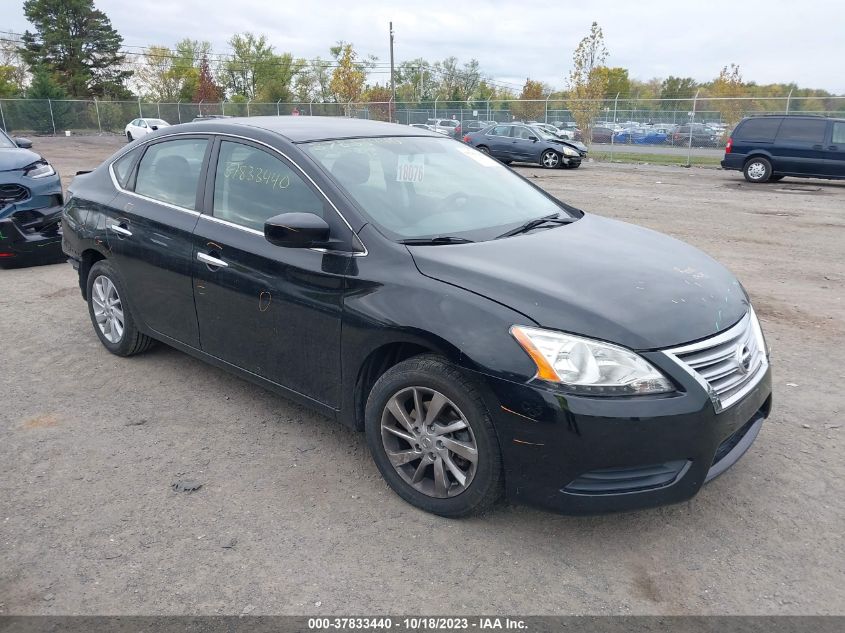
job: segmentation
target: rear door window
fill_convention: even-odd
[[[832,143],[837,144],[845,144],[845,122],[834,122],[833,126]]]
[[[760,117],[746,120],[739,126],[735,135],[738,139],[742,140],[773,141],[776,135],[782,119],[778,117]]]
[[[489,131],[488,130],[488,135],[497,136],[501,136],[505,137],[509,136],[509,131],[510,133],[511,126],[503,125],[499,125],[501,126],[496,126]]]
[[[135,193],[163,202],[195,211],[197,188],[208,143],[207,139],[192,138],[160,142],[150,146],[142,157],[138,167],[135,189]]]
[[[784,142],[799,142],[817,144],[823,143],[827,124],[827,120],[817,119],[785,118],[781,125],[776,140]]]

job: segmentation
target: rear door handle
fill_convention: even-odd
[[[122,237],[132,237],[132,232],[127,229],[124,225],[112,224],[108,226],[112,231],[116,233]]]
[[[205,253],[201,252],[197,254],[197,259],[201,261],[211,267],[226,267],[228,266],[227,262],[217,258]]]
[[[823,149],[823,145],[821,144],[814,144],[812,147],[812,149],[814,149],[818,150]]]

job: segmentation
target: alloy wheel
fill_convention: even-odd
[[[383,447],[390,462],[404,481],[423,494],[437,498],[447,498],[459,495],[471,484],[476,472],[479,458],[475,437],[465,416],[455,404],[443,394],[430,388],[415,386],[400,390],[389,399],[383,411],[381,421],[381,435]]]
[[[557,153],[553,151],[549,150],[544,153],[542,157],[542,163],[544,167],[549,168],[553,168],[558,166],[560,159]]]
[[[101,275],[94,280],[92,287],[92,302],[95,319],[102,334],[110,343],[115,344],[120,342],[124,333],[124,316],[122,303],[116,287],[108,277]]]

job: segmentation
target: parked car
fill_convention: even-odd
[[[460,130],[460,122],[453,119],[428,119],[427,124],[433,127],[436,132],[449,136],[456,137]]]
[[[610,143],[615,132],[612,128],[601,126],[595,126],[590,130],[592,143]]]
[[[721,165],[725,169],[742,171],[747,181],[757,183],[780,180],[785,176],[845,179],[845,119],[839,119],[794,115],[768,115],[743,119],[736,127],[728,140]]]
[[[482,131],[470,134],[464,136],[464,142],[497,159],[506,164],[513,162],[527,162],[541,165],[546,168],[568,167],[573,169],[581,165],[582,155],[566,141],[554,135],[549,134],[538,128],[521,123],[493,125]]]
[[[490,122],[478,120],[466,120],[461,123],[460,130],[460,135],[465,135],[483,130],[492,125]]]
[[[375,462],[390,487],[410,504],[443,516],[460,516],[486,509],[506,490],[511,498],[574,514],[624,510],[683,501],[736,462],[753,442],[771,409],[771,377],[766,343],[746,292],[730,271],[691,246],[651,230],[583,212],[559,200],[485,154],[435,133],[377,121],[323,117],[257,117],[203,122],[161,130],[117,152],[91,173],[75,177],[63,216],[64,250],[74,263],[95,334],[110,353],[130,357],[161,341],[363,431]]]
[[[151,118],[139,118],[130,122],[125,128],[125,132],[128,142],[141,138],[161,128],[168,127],[169,123],[161,119]]]
[[[678,127],[673,134],[671,138],[674,145],[686,145],[690,143],[695,147],[719,147],[721,135],[714,130],[702,124],[686,124]]]
[[[633,144],[642,144],[651,145],[664,144],[668,138],[668,134],[646,128],[628,128],[613,135],[613,139],[614,143]]]
[[[433,126],[427,124],[413,123],[415,124],[410,124],[410,127],[412,127],[429,131],[436,131]]]
[[[43,156],[31,150],[32,141],[19,137],[12,138],[0,129],[0,266],[7,267],[46,263],[54,263],[65,259],[61,250],[60,222],[63,200],[62,186],[59,174]]]

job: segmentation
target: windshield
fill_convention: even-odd
[[[508,229],[536,218],[558,214],[578,217],[577,212],[553,199],[525,181],[499,162],[472,148],[453,140],[422,137],[390,137],[315,142],[301,145],[355,201],[367,218],[393,239],[426,238],[440,236],[454,236],[478,241],[492,239]]]
[[[18,146],[0,129],[0,148],[15,148]]]
[[[148,125],[153,126],[169,126],[169,125],[166,121],[159,119],[146,119]]]

